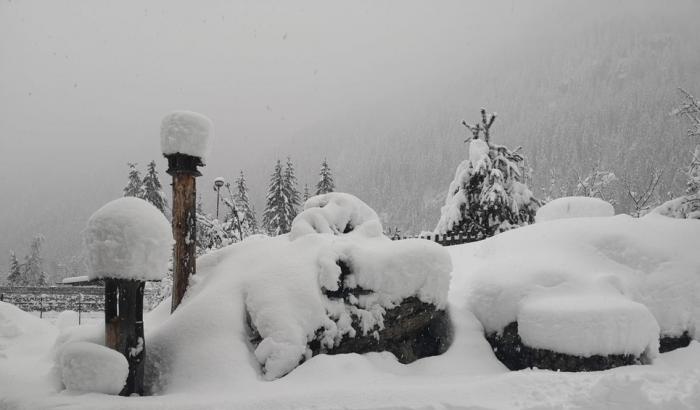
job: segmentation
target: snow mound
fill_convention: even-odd
[[[203,115],[198,113],[187,111],[175,111],[163,118],[161,126],[161,149],[163,154],[168,155],[178,153],[201,158],[203,163],[209,151],[209,142],[210,136],[213,132],[213,125],[210,119]]]
[[[107,203],[90,217],[84,232],[84,243],[87,250],[87,261],[90,279],[103,278],[110,278],[140,280],[160,280],[167,272],[168,263],[172,250],[173,238],[170,224],[159,210],[144,200],[132,197],[125,197]]]
[[[657,217],[633,218],[626,215],[619,215],[614,217],[554,220],[545,224],[536,224],[505,233],[470,246],[464,245],[449,248],[455,265],[453,284],[461,288],[460,293],[483,326],[486,333],[500,332],[510,323],[522,319],[527,322],[524,329],[531,341],[557,351],[583,355],[621,353],[637,350],[645,343],[653,355],[656,344],[649,340],[657,324],[662,336],[680,336],[685,330],[696,338],[700,337],[700,255],[695,248],[700,241],[700,230],[697,221]],[[594,340],[584,335],[593,329],[602,340]],[[644,305],[657,323],[649,323],[650,318],[642,308],[632,302]],[[575,343],[567,339],[566,331],[579,339]],[[600,318],[595,328],[588,317]],[[537,322],[543,322],[549,329],[546,333]]]
[[[39,318],[21,310],[14,305],[4,302],[0,302],[0,339],[14,339],[26,334],[35,334],[44,333],[50,326]]]
[[[293,221],[290,234],[292,240],[311,233],[330,233],[337,235],[348,233],[359,228],[360,232],[369,237],[377,237],[382,235],[382,227],[378,216],[375,211],[362,201],[350,194],[334,192],[312,197],[305,202],[303,211]]]
[[[565,197],[552,200],[537,210],[536,216],[536,222],[542,222],[559,219],[569,218],[592,217],[601,217],[614,216],[614,209],[611,204],[599,198],[587,197]]]
[[[555,293],[551,295],[530,295],[520,305],[517,317],[518,332],[524,344],[530,347],[549,350],[579,356],[624,354],[638,356],[646,351],[657,352],[659,343],[659,327],[654,317],[644,305],[632,301],[616,292],[603,292],[586,293]]]
[[[100,393],[116,395],[120,392],[125,384],[128,374],[128,362],[122,354],[114,350],[95,344],[84,342],[74,342],[65,346],[59,354],[58,364],[61,380],[66,389],[71,391]]]

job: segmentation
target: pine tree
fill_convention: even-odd
[[[291,229],[291,222],[288,218],[289,199],[286,187],[286,180],[280,160],[277,160],[274,170],[270,178],[270,183],[266,200],[266,206],[263,215],[262,225],[268,234],[274,236],[286,233]]]
[[[325,193],[334,192],[335,186],[330,167],[329,167],[326,158],[322,163],[319,175],[320,176],[319,181],[316,186],[316,195],[325,194]]]
[[[167,201],[161,184],[159,179],[155,161],[151,161],[148,165],[146,174],[143,179],[141,184],[142,190],[141,198],[151,203],[162,212],[167,215]]]
[[[441,212],[441,217],[436,229],[437,233],[451,235],[465,235],[468,241],[476,241],[516,227],[534,222],[534,216],[540,203],[524,183],[524,158],[517,148],[514,152],[504,146],[492,144],[490,140],[490,130],[496,118],[495,114],[487,115],[485,109],[481,109],[482,122],[474,126],[462,121],[471,132],[473,137],[464,142],[469,142],[469,158],[462,162],[457,169],[455,178],[450,186],[445,204]]]
[[[26,279],[22,273],[22,266],[19,262],[14,251],[10,251],[10,270],[9,274],[7,278],[7,283],[11,286],[23,286],[27,285]]]
[[[258,227],[254,208],[249,199],[248,194],[249,191],[243,171],[241,169],[239,176],[235,179],[236,191],[234,195],[237,205],[241,227],[244,237],[258,233]]]
[[[286,217],[288,221],[289,230],[291,228],[291,223],[296,216],[301,203],[301,195],[298,189],[298,182],[295,173],[294,167],[290,157],[287,157],[286,167],[284,173],[284,189],[288,198],[286,210]]]
[[[129,170],[128,179],[129,180],[127,186],[123,190],[125,197],[131,196],[141,198],[143,195],[142,181],[140,173],[136,167],[137,163],[128,163]]]

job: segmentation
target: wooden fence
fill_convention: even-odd
[[[403,235],[398,234],[391,236],[391,240],[417,239],[423,239],[432,241],[437,243],[443,246],[448,246],[457,245],[469,242],[467,235],[441,235],[437,234],[419,235]]]
[[[44,287],[22,286],[16,287],[0,287],[0,301],[12,304],[25,311],[34,311],[38,312],[71,310],[85,312],[104,311],[104,286],[48,286]],[[148,301],[156,296],[154,292],[148,289],[144,293],[144,298]]]

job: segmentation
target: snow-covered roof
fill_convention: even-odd
[[[167,273],[169,259],[172,252],[173,237],[170,224],[162,213],[147,201],[132,197],[125,197],[107,203],[90,217],[84,232],[84,243],[87,251],[88,275],[90,279],[101,278],[111,278],[141,280],[159,280]]]

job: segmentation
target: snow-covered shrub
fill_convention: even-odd
[[[512,151],[506,147],[492,144],[489,139],[489,130],[495,119],[495,114],[487,120],[486,112],[482,108],[482,124],[472,126],[463,122],[473,133],[475,137],[469,141],[469,157],[458,166],[454,179],[450,185],[444,205],[441,210],[441,217],[435,229],[435,233],[451,235],[465,235],[469,241],[481,240],[507,230],[534,222],[534,218],[539,202],[524,182],[524,158],[518,150]],[[483,139],[479,138],[481,130],[485,133]]]
[[[536,214],[536,222],[541,222],[558,219],[588,217],[602,217],[614,215],[614,209],[611,204],[599,198],[587,197],[563,197],[551,201],[539,208]]]
[[[173,237],[170,224],[159,210],[144,200],[132,197],[125,197],[111,201],[95,212],[90,218],[84,233],[84,241],[88,256],[87,260],[90,279],[109,277],[119,279],[156,280],[160,279],[166,274],[168,262],[172,252]]]
[[[115,395],[119,393],[125,384],[129,370],[127,360],[121,353],[103,346],[87,342],[74,342],[66,345],[62,348],[58,356],[57,369],[62,383],[66,390],[81,392],[89,392]]]

